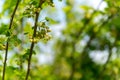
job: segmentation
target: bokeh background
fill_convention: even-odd
[[[51,39],[47,41],[41,40],[37,43],[35,47],[34,46],[35,55],[33,55],[31,69],[32,69],[30,75],[30,80],[120,80],[120,60],[119,56],[120,50],[120,35],[119,30],[120,32],[120,1],[118,0],[61,0],[63,1],[57,0],[53,0],[55,7],[45,6],[43,6],[43,9],[40,14],[39,21],[45,21],[46,18],[50,20],[46,23],[48,25],[51,30],[50,34],[53,35]],[[13,30],[13,34],[16,35],[14,39],[10,41],[10,44],[7,65],[6,76],[6,80],[23,80],[26,71],[26,67],[27,63],[25,54],[27,50],[30,46],[29,35],[25,35],[24,33],[32,30],[32,27],[34,23],[34,18],[30,18],[24,17],[22,15],[24,11],[26,6],[30,1],[31,0],[21,0],[21,3],[17,11],[13,26],[14,26]],[[5,39],[6,41],[6,36],[4,35],[4,31],[6,30],[9,24],[11,12],[12,12],[15,5],[16,0],[0,0],[0,49],[0,71],[1,75],[0,78],[2,75],[2,69],[4,57],[4,49],[2,49]]]

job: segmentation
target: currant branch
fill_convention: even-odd
[[[29,56],[28,61],[27,71],[25,80],[28,80],[28,77],[30,73],[31,60],[34,46],[35,42],[33,41],[32,40],[31,44]],[[35,13],[35,17],[34,30],[32,38],[34,41],[35,36],[36,38],[37,26],[39,15],[40,12],[36,11]],[[44,2],[45,1],[41,0],[39,2],[38,10],[40,8],[41,10],[41,7]]]
[[[8,53],[9,40],[9,37],[6,44],[5,53],[5,57],[4,61],[3,70],[2,80],[5,80],[5,77],[6,65]],[[18,6],[20,2],[20,0],[17,0],[17,2],[13,12],[11,16],[9,27],[9,31],[12,27],[12,25],[15,14],[17,10]]]

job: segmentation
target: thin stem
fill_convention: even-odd
[[[73,80],[75,69],[76,68],[75,65],[75,58],[74,58],[75,46],[74,42],[72,42],[73,49],[71,53],[71,67],[72,65],[71,70],[70,76],[68,80]]]
[[[5,77],[6,65],[8,52],[9,41],[9,37],[6,44],[5,56],[3,68],[3,71],[2,80],[5,80]],[[20,0],[18,0],[16,4],[15,8],[11,16],[9,27],[9,31],[11,29],[14,17],[19,4]]]
[[[91,21],[98,10],[99,10],[100,6],[104,0],[101,0],[97,7],[97,9],[93,11],[91,17],[85,21],[83,27],[81,28],[76,36],[77,37],[81,36],[82,33],[86,28]]]
[[[117,39],[116,39],[112,46],[109,46],[109,51],[107,52],[109,52],[107,60],[103,66],[103,68],[98,77],[99,79],[97,80],[102,80],[102,79],[104,72],[105,71],[108,64],[109,63],[112,56],[112,48],[115,46]],[[118,36],[118,35],[117,34],[117,36]]]
[[[19,48],[19,51],[23,51],[23,46],[22,46],[24,43],[24,35],[23,31],[24,23],[24,17],[20,19],[20,25],[21,23],[20,28],[20,30],[22,34],[22,36],[21,41],[22,41]],[[19,66],[22,71],[23,68],[23,63],[21,55],[19,53],[19,59],[20,63]]]
[[[34,40],[31,44],[29,58],[28,59],[28,63],[26,76],[25,80],[28,80],[28,77],[30,73],[31,60],[32,56],[33,49],[35,44],[34,42]],[[39,12],[36,12],[35,16],[36,15],[35,19],[34,30],[34,32],[32,38],[33,39],[36,37],[37,25],[39,16]],[[45,1],[41,0],[39,1],[39,5],[38,8],[42,8],[41,7],[44,2]]]
[[[85,59],[85,58],[87,54],[86,52],[85,52],[87,47],[89,47],[92,40],[95,36],[95,34],[97,34],[99,32],[100,28],[101,27],[105,25],[112,17],[113,16],[109,16],[107,20],[105,20],[100,26],[99,24],[99,29],[93,36],[93,33],[90,37],[89,41],[88,41],[86,46],[84,48],[82,52],[80,53],[83,53],[79,55],[81,56],[79,56],[82,60]],[[73,80],[73,78],[75,70],[76,63],[77,62],[73,61],[72,66],[72,70],[70,76],[68,80]],[[76,44],[77,40],[73,43],[72,43],[75,48],[75,42]],[[74,47],[72,53],[76,52],[75,51]],[[85,24],[86,27],[88,24]],[[77,35],[76,39],[78,37]],[[82,59],[81,57],[82,54]],[[73,54],[72,56],[74,56]],[[74,58],[73,60],[75,60]],[[86,21],[86,23],[87,23],[87,22]],[[88,23],[89,23],[89,22],[88,21]],[[95,26],[95,25],[94,24],[94,26]],[[80,33],[79,34],[80,36]]]
[[[92,14],[91,18],[89,18],[89,19],[85,21],[83,26],[76,35],[75,37],[78,38],[80,36],[81,36],[82,33],[87,26],[90,22],[92,19],[94,15],[97,11],[98,10],[100,6],[103,1],[103,0],[98,4],[97,9],[97,10],[94,10]],[[75,43],[78,41],[73,41],[75,42],[71,44],[73,44],[73,50],[71,54],[72,63],[72,67],[69,79],[67,80],[73,80],[75,69],[75,65],[76,65],[74,57],[75,47]],[[82,53],[85,52],[86,47],[89,45],[93,37],[93,35],[88,42],[88,43],[84,49]]]

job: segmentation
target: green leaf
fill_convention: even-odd
[[[0,43],[0,50],[5,50],[6,47],[4,47],[6,46]]]
[[[2,23],[0,27],[0,34],[6,34],[6,32],[8,29],[8,25]]]
[[[33,34],[33,30],[30,23],[27,23],[25,27],[24,28],[24,33],[29,33],[27,34],[31,35]]]
[[[113,19],[112,22],[114,25],[119,26],[120,26],[120,17],[117,17]]]
[[[16,46],[20,45],[22,41],[19,39],[17,35],[14,35],[10,37],[10,39],[9,43],[12,45]]]
[[[45,17],[45,20],[49,22],[51,24],[58,24],[59,22],[55,20],[51,19],[53,18]]]
[[[86,11],[94,9],[91,7],[86,5],[82,5],[81,7],[80,5],[80,8]]]
[[[3,43],[7,41],[7,37],[4,35],[0,35],[0,43]]]

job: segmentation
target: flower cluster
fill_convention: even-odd
[[[53,37],[49,34],[47,33],[51,32],[51,31],[47,25],[46,26],[45,22],[39,22],[38,24],[38,28],[36,34],[36,36],[33,40],[31,36],[30,38],[30,41],[33,42],[37,43],[39,40],[43,39],[48,41],[49,40]]]
[[[41,8],[37,8],[37,6],[32,3],[31,3],[25,7],[25,11],[24,11],[23,15],[27,16],[29,18],[30,17],[34,17],[35,13],[39,13],[41,10]]]
[[[51,32],[51,31],[47,25],[46,26],[45,22],[40,22],[39,21],[38,26],[37,37],[38,35],[39,39],[43,39],[47,40],[51,39],[51,35],[47,34],[50,32]]]

